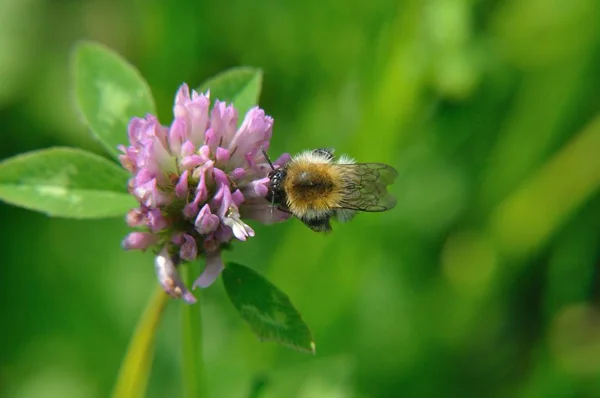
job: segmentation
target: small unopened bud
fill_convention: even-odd
[[[144,250],[158,242],[158,236],[154,234],[147,232],[132,232],[126,236],[121,245],[127,250],[133,250],[135,249],[140,250]]]
[[[194,238],[187,234],[183,234],[184,243],[181,246],[180,251],[180,255],[181,259],[188,261],[192,261],[196,259],[198,252],[197,248],[197,244]]]

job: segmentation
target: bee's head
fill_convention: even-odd
[[[287,173],[285,167],[273,170],[269,173],[268,177],[270,181],[269,184],[267,196],[267,200],[271,201],[274,204],[283,204],[285,201],[285,192],[283,186],[285,177]]]
[[[272,170],[268,175],[269,180],[268,190],[266,198],[272,203],[272,206],[276,205],[284,204],[286,201],[286,197],[283,184],[284,184],[284,180],[287,173],[286,166],[281,167],[276,170],[265,150],[261,146],[261,150],[264,156]]]

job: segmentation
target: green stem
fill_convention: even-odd
[[[121,366],[113,393],[114,398],[144,397],[150,372],[155,346],[154,342],[160,320],[168,299],[168,295],[164,292],[162,288],[158,287],[139,321]]]
[[[202,397],[203,375],[202,338],[200,300],[199,292],[195,295],[198,300],[196,304],[192,305],[182,302],[182,339],[183,343],[182,364],[183,381],[185,396],[191,398]],[[186,281],[189,287],[193,281],[195,276],[198,275],[195,264],[189,264],[185,265]]]

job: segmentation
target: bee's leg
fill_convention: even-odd
[[[325,157],[328,160],[332,160],[334,157],[333,152],[334,154],[334,149],[332,148],[319,148],[312,151],[314,154]]]
[[[329,232],[332,230],[330,222],[330,216],[329,215],[319,218],[299,218],[303,223],[314,231],[317,232]]]

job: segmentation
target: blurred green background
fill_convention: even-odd
[[[173,97],[180,82],[194,85],[230,66],[249,65],[264,68],[263,108],[276,119],[271,155],[329,145],[362,161],[381,161],[395,166],[401,175],[392,189],[399,202],[394,210],[381,214],[364,214],[326,236],[315,234],[296,221],[272,226],[253,225],[257,236],[226,256],[256,269],[287,293],[313,330],[318,347],[315,357],[256,340],[228,301],[220,282],[202,293],[207,388],[211,397],[250,397],[253,386],[264,385],[260,397],[600,397],[600,194],[600,3],[596,0],[420,1],[360,0],[248,1],[0,0],[0,158],[55,145],[77,146],[102,153],[74,110],[69,71],[69,50],[78,39],[92,39],[112,47],[139,68],[151,85],[163,124],[170,123]],[[127,231],[123,220],[89,221],[62,220],[0,204],[2,336],[0,343],[0,395],[8,397],[106,397],[110,392],[132,331],[156,284],[151,256],[121,250],[120,241]],[[180,302],[172,301],[162,322],[148,397],[181,396]]]

